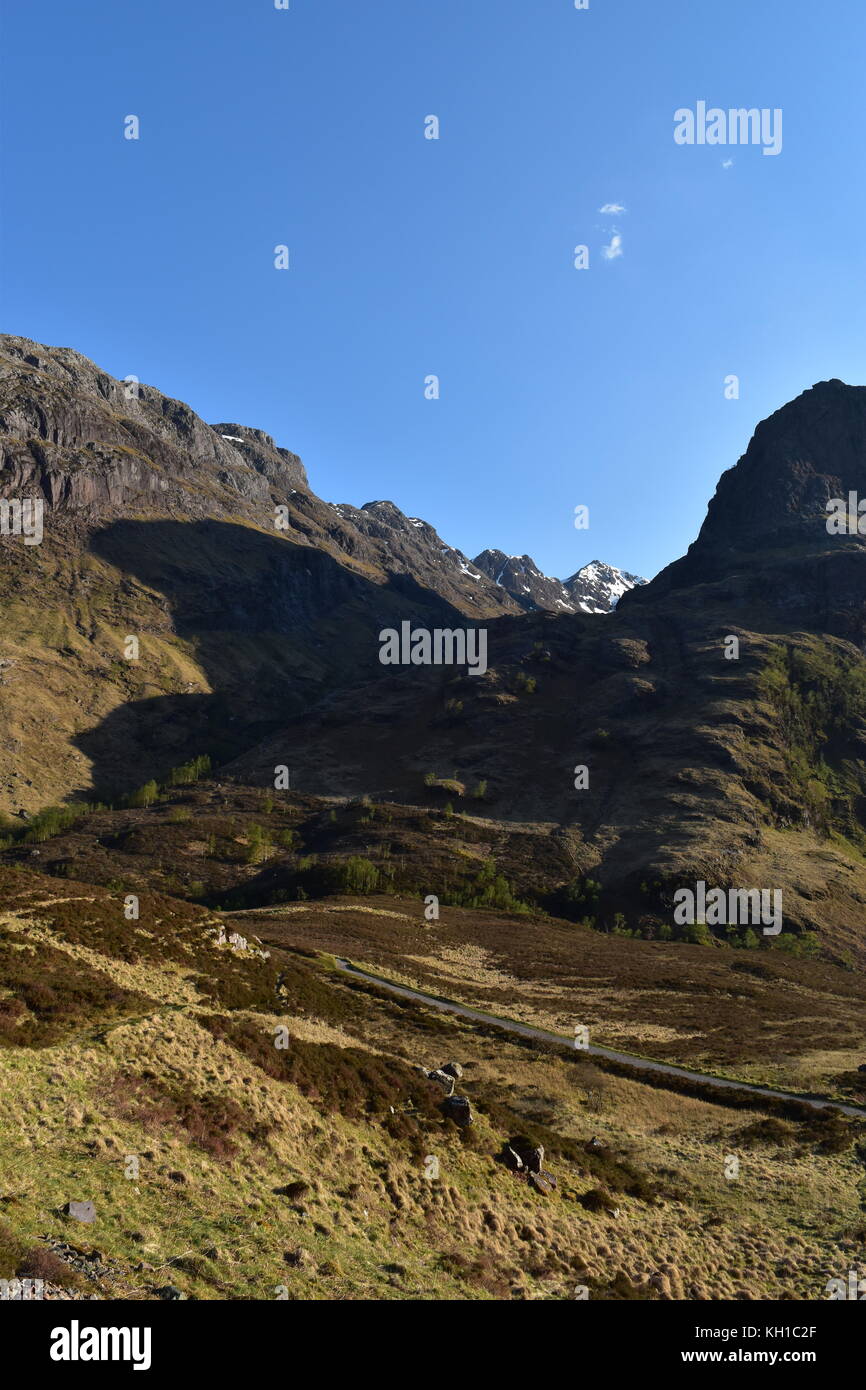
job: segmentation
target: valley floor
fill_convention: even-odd
[[[591,1299],[825,1299],[828,1281],[862,1265],[865,1245],[862,1124],[837,1116],[782,1115],[756,1098],[748,1109],[662,1089],[605,1070],[597,1061],[501,1034],[386,993],[328,967],[327,957],[254,939],[250,922],[234,944],[222,940],[241,920],[145,893],[139,923],[123,925],[117,893],[72,881],[61,883],[21,870],[5,870],[0,928],[0,967],[25,1001],[25,1014],[0,1006],[4,1045],[0,1053],[0,1276],[40,1269],[53,1291],[135,1299],[181,1295],[209,1299],[572,1299],[585,1287]],[[544,1198],[497,1160],[504,1140],[522,1132],[541,1145],[557,1191]],[[458,1059],[476,1123],[463,1131],[441,1115],[441,1094],[419,1072]],[[322,924],[402,920],[397,902],[367,912],[317,910]],[[95,1202],[95,1222],[84,1226],[63,1213],[74,1198]],[[261,914],[256,930],[263,939],[277,934]]]

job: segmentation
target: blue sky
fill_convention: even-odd
[[[545,572],[565,576],[594,557],[649,576],[683,552],[696,533],[719,474],[742,454],[756,422],[818,379],[866,382],[863,303],[866,280],[863,71],[866,9],[861,0],[700,0],[594,0],[581,12],[571,0],[295,0],[282,12],[269,0],[151,0],[147,2],[3,4],[2,328],[81,351],[120,378],[130,373],[189,403],[205,418],[261,426],[304,458],[314,490],[330,501],[393,500],[472,556],[486,546],[532,555]],[[783,109],[783,148],[680,146],[673,141],[675,111],[704,99],[711,106]],[[575,505],[590,506],[590,530],[573,529]],[[590,269],[574,270],[573,247],[590,246]],[[274,270],[275,245],[289,245],[290,270]],[[124,117],[140,117],[140,140],[123,139]],[[425,400],[424,379],[438,374],[441,398]],[[740,399],[725,400],[726,375],[740,377]],[[439,141],[423,138],[429,114],[441,121]],[[623,254],[602,258],[617,230]]]

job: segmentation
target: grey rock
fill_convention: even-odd
[[[95,1204],[90,1200],[71,1200],[66,1204],[64,1211],[70,1218],[86,1223],[93,1223],[96,1218]]]
[[[427,1079],[441,1086],[447,1096],[452,1096],[455,1088],[455,1078],[443,1069],[438,1069],[426,1072]]]
[[[453,1095],[448,1097],[442,1102],[441,1109],[443,1114],[454,1121],[459,1127],[467,1127],[473,1123],[473,1119],[470,1102],[466,1097]]]
[[[537,1192],[541,1195],[549,1196],[556,1190],[557,1184],[556,1179],[552,1174],[545,1172],[532,1172],[529,1176],[529,1183],[533,1188]]]

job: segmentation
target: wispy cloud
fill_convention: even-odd
[[[627,210],[622,204],[616,203],[605,203],[598,211],[604,215],[617,215],[625,213]]]
[[[623,256],[622,242],[622,237],[619,233],[615,231],[609,244],[602,247],[601,255],[605,260],[611,261]]]
[[[722,162],[722,168],[728,169],[732,167],[734,162],[733,159],[728,159],[723,161]]]

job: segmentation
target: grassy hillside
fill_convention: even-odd
[[[7,868],[0,884],[0,1170],[0,1274],[43,1268],[53,1290],[147,1299],[168,1287],[197,1298],[571,1298],[580,1283],[602,1298],[822,1298],[825,1283],[863,1251],[863,1171],[856,1125],[832,1119],[789,1118],[711,1104],[606,1073],[588,1059],[526,1047],[336,978],[323,957],[272,948],[268,959],[244,926],[245,945],[221,944],[217,913],[143,892],[138,921],[126,921],[118,892]],[[543,1198],[497,1161],[504,1139],[522,1133],[543,1144],[558,1190]],[[454,1058],[466,1068],[460,1089],[471,1099],[477,1122],[463,1132],[440,1114],[441,1093],[416,1068]],[[62,1214],[69,1199],[93,1199],[97,1221],[85,1227]],[[739,1178],[725,1178],[726,1155],[740,1156]],[[287,1029],[288,1047],[275,1047],[276,1029]]]

